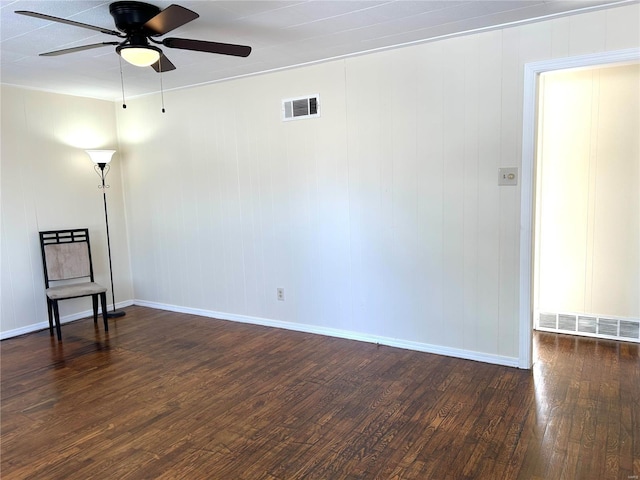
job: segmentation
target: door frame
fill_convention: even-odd
[[[519,368],[528,369],[532,367],[533,308],[532,297],[534,252],[533,254],[535,193],[535,172],[539,77],[542,73],[559,70],[603,66],[614,64],[636,63],[640,61],[640,48],[631,48],[527,63],[524,67],[523,124],[521,179],[520,240],[519,317],[519,353],[518,364]]]

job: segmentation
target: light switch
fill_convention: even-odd
[[[499,169],[499,174],[498,185],[512,186],[516,186],[518,183],[518,167],[504,167]]]

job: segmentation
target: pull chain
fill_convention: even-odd
[[[123,106],[122,104],[123,109],[126,109],[125,97],[124,88],[123,74],[122,65],[122,57],[118,54],[119,58],[120,73],[121,81],[122,96]]]
[[[163,88],[163,78],[162,59],[162,54],[159,59],[160,82],[161,92],[161,98],[162,110],[161,108],[162,113],[165,113],[164,99]]]

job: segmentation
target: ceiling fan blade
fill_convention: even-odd
[[[150,66],[158,73],[170,71],[177,69],[168,58],[162,53],[160,59],[155,63]]]
[[[121,42],[101,42],[103,43],[98,43],[69,48],[53,51],[42,53],[38,55],[42,56],[54,56],[66,54],[90,49],[97,48],[109,45],[119,45]]]
[[[170,48],[174,48],[197,51],[235,56],[246,57],[251,53],[251,47],[247,46],[214,42],[179,38],[167,38],[162,41],[163,45]]]
[[[200,16],[197,13],[178,5],[172,4],[149,20],[143,25],[144,28],[153,32],[151,36],[158,36],[163,35],[185,24],[194,20]]]
[[[84,28],[89,29],[100,32],[106,34],[113,35],[124,38],[124,35],[116,31],[83,23],[52,16],[35,12],[27,11],[15,11],[15,13],[51,21],[65,24]]]

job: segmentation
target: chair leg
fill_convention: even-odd
[[[105,332],[109,331],[108,330],[108,322],[107,307],[106,292],[104,292],[100,294],[100,298],[102,311],[104,326]]]
[[[93,312],[93,316],[94,324],[97,323],[98,313],[98,295],[96,294],[97,295],[92,295]]]
[[[58,304],[57,300],[52,300],[53,312],[54,312],[55,324],[57,335],[58,340],[60,341],[62,340],[61,333],[60,320]]]
[[[52,306],[52,302],[47,296],[47,303],[48,317],[49,325],[50,335],[53,335],[53,319]]]

